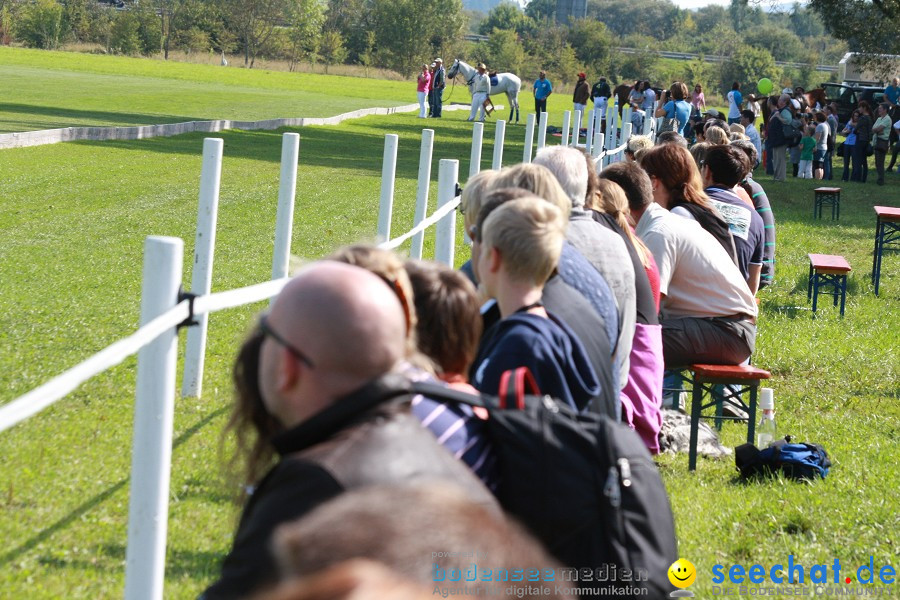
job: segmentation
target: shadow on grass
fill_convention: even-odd
[[[101,504],[128,484],[130,477],[125,477],[100,493],[90,498],[53,524],[25,541],[15,548],[0,556],[0,565],[6,565],[28,552],[93,509]],[[205,417],[180,434],[173,442],[173,450],[186,442],[204,427],[218,417],[226,413],[230,408],[224,407]],[[60,561],[68,564],[68,561]]]
[[[166,566],[166,574],[167,578],[189,577],[202,579],[205,574],[212,578],[220,564],[222,552],[206,551],[190,551],[173,549],[167,551]],[[46,566],[65,569],[76,568],[87,570],[103,569],[104,565],[96,560],[84,559],[71,559],[45,556],[38,559],[39,563]],[[97,553],[115,564],[119,564],[125,561],[126,555],[126,546],[119,544],[107,544],[96,546]]]
[[[374,175],[381,175],[384,149],[384,134],[324,127],[306,127],[299,129],[282,129],[270,131],[227,131],[210,134],[194,133],[171,137],[140,140],[79,141],[73,145],[87,145],[155,153],[199,156],[202,152],[202,138],[216,137],[224,139],[224,157],[264,161],[278,163],[281,159],[281,136],[288,131],[300,132],[299,162],[301,167],[318,167],[369,172]],[[388,123],[373,129],[400,135],[396,173],[398,178],[417,179],[422,126]],[[453,158],[460,161],[459,174],[468,173],[471,140],[436,133],[436,137],[432,167],[436,171],[440,159]],[[485,138],[482,164],[489,160],[493,144]]]
[[[59,124],[40,122],[41,129],[87,126],[94,126],[92,122],[90,125],[83,125],[87,121],[108,123],[112,126],[126,126],[145,125],[165,123],[174,123],[199,120],[210,120],[206,117],[197,117],[162,114],[146,114],[106,111],[79,110],[28,104],[22,104],[0,103],[0,113],[10,113],[28,115],[39,115],[58,118]]]

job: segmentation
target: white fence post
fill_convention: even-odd
[[[602,160],[602,164],[605,168],[610,162],[609,152],[615,147],[618,117],[617,107],[613,106],[608,109],[606,117],[605,150],[606,148],[607,153]]]
[[[498,120],[496,124],[495,139],[493,153],[492,170],[501,170],[505,138],[505,134],[506,120]]]
[[[527,118],[526,130],[523,154],[523,163],[530,163],[532,159],[534,138],[534,131],[536,118],[534,113],[528,113]]]
[[[481,162],[483,139],[484,122],[474,122],[472,144],[470,159],[469,178],[481,170]]]
[[[422,136],[417,186],[416,205],[414,219],[414,228],[426,218],[431,175],[431,168],[433,151],[434,129],[422,129]],[[411,243],[410,257],[416,259],[422,259],[424,232],[420,232],[413,236]]]
[[[454,267],[456,230],[456,212],[452,211],[435,225],[436,238],[435,247],[435,260],[451,267]],[[459,161],[450,159],[442,159],[439,163],[438,194],[438,209],[454,199],[456,186],[458,179]]]
[[[594,122],[596,114],[596,110],[590,110],[588,114],[586,126],[586,134],[585,151],[589,154],[591,153],[593,148],[594,132]]]
[[[381,193],[378,220],[377,237],[379,241],[391,240],[390,236],[396,167],[398,140],[398,134],[386,134],[383,157]]]
[[[596,159],[600,155],[604,148],[604,133],[598,133],[595,138],[593,147],[592,156]]]
[[[602,148],[602,141],[598,141],[598,140],[602,134],[602,127],[604,112],[604,110],[595,108],[594,125],[594,137],[592,149],[592,154],[596,155]],[[596,149],[599,144],[600,148]]]
[[[138,360],[130,489],[125,591],[126,600],[157,600],[163,597],[168,508],[177,354],[177,330],[173,328],[139,351]],[[141,311],[141,325],[175,306],[182,277],[183,242],[178,238],[150,236],[145,240]]]
[[[546,144],[546,140],[548,121],[548,112],[541,112],[539,116],[539,122],[537,144],[537,151],[540,151]]]
[[[566,110],[563,114],[563,123],[562,132],[561,145],[565,146],[569,146],[569,137],[571,122],[571,111]]]
[[[282,141],[281,168],[279,194],[276,221],[275,242],[273,255],[272,280],[281,279],[288,276],[295,201],[300,137],[298,133],[284,133]]]
[[[206,295],[210,293],[211,285],[222,162],[223,142],[222,138],[204,138],[203,155],[198,207],[198,216],[192,272],[191,292],[198,295]],[[183,372],[182,397],[200,397],[202,392],[202,384],[208,323],[208,314],[202,314],[195,318],[197,325],[188,329]]]
[[[572,139],[572,147],[578,147],[580,140],[580,132],[583,114],[581,110],[575,110],[573,120]]]

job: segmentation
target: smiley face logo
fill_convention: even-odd
[[[669,567],[667,574],[672,585],[678,588],[687,588],[696,580],[696,570],[693,564],[686,559],[680,558]]]

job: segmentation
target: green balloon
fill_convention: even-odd
[[[773,83],[770,79],[766,78],[761,78],[758,83],[758,90],[761,94],[768,95],[772,91],[774,87]]]

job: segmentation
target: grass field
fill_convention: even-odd
[[[414,83],[245,69],[236,67],[219,67],[123,57],[18,49],[0,46],[0,76],[7,91],[0,102],[0,133],[74,126],[120,125],[127,126],[215,119],[251,120],[292,117],[323,117],[375,106],[394,106],[416,102]]]
[[[759,338],[754,363],[771,369],[781,431],[825,445],[836,464],[827,480],[806,486],[781,480],[743,485],[736,480],[732,461],[701,461],[697,473],[688,474],[686,455],[659,458],[676,517],[681,555],[695,563],[700,574],[692,589],[701,597],[712,594],[709,572],[714,564],[780,564],[791,554],[802,564],[841,562],[846,570],[866,563],[899,565],[900,503],[897,498],[900,427],[900,371],[896,324],[900,316],[900,261],[895,251],[885,257],[880,296],[875,298],[870,281],[874,204],[897,204],[900,176],[889,174],[887,186],[844,184],[841,221],[812,221],[812,181],[795,180],[778,185],[762,174],[759,179],[770,194],[778,225],[776,285],[762,292]],[[203,136],[191,135],[130,142],[72,143],[0,152],[0,402],[10,401],[133,330],[138,322],[142,246],[145,235],[175,235],[186,240],[185,281],[189,283]],[[47,411],[0,435],[0,597],[90,598],[122,596],[135,370],[133,359],[88,383]],[[397,235],[411,225],[421,127],[436,128],[434,184],[438,158],[460,158],[461,181],[468,172],[470,130],[462,113],[450,113],[439,122],[416,120],[412,114],[365,118],[339,126],[302,128],[293,253],[315,259],[343,243],[372,239],[375,229],[384,133],[400,134],[394,230]],[[237,512],[223,474],[220,438],[230,402],[229,370],[237,346],[259,305],[212,315],[203,399],[177,400],[165,597],[193,598],[214,576],[230,541]],[[263,281],[270,274],[281,132],[224,132],[225,150],[213,288],[214,292]],[[808,252],[841,253],[853,265],[844,319],[825,301],[815,317],[806,305],[805,282]],[[506,165],[520,160],[524,127],[508,127]],[[163,63],[132,61],[118,67],[156,78]],[[235,70],[246,87],[260,90],[267,74]],[[741,443],[741,428],[727,425],[723,433],[727,445]],[[39,54],[25,53],[19,68],[42,68]],[[47,103],[47,118],[66,119],[65,111]],[[353,80],[376,98],[378,83]],[[492,145],[487,135],[482,166],[489,166]],[[565,97],[549,108],[558,114],[567,104]],[[457,260],[463,261],[468,250],[459,242]],[[171,80],[192,83],[189,72]],[[8,68],[7,50],[1,50],[0,63]],[[203,103],[202,84],[196,91],[198,106]],[[404,102],[413,95],[403,86]]]

